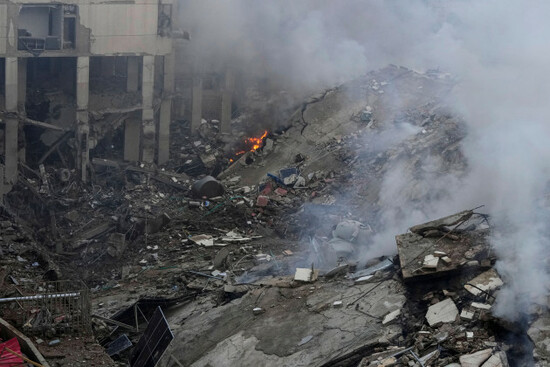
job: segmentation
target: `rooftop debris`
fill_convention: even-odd
[[[442,276],[469,267],[483,267],[491,264],[496,259],[490,248],[488,237],[490,232],[487,222],[487,216],[473,213],[472,211],[464,211],[442,219],[411,227],[412,233],[407,233],[396,236],[396,241],[404,280],[415,280]]]

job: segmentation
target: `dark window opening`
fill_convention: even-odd
[[[161,36],[170,36],[172,29],[172,4],[161,4],[159,5],[158,28],[158,34]]]
[[[69,49],[74,48],[76,39],[75,30],[75,18],[65,18],[64,21],[63,45],[63,49]]]

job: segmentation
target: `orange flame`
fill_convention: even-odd
[[[251,147],[248,151],[252,151],[251,152],[255,151],[261,147],[263,139],[268,135],[268,131],[267,130],[259,137],[254,137],[246,138],[244,141],[247,145]],[[238,156],[246,153],[247,151],[248,150],[243,150],[235,153],[236,156]],[[229,158],[229,162],[231,163],[235,160]]]
[[[245,141],[252,144],[252,149],[249,151],[254,151],[260,148],[262,143],[262,140],[266,137],[268,133],[266,129],[262,135],[261,137],[257,138],[253,137],[249,138],[248,137]]]

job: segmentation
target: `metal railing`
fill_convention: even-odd
[[[47,332],[75,334],[89,334],[91,330],[91,306],[89,289],[80,281],[52,281],[54,282],[25,283],[15,287],[19,295],[10,297],[0,298],[0,313],[13,322],[25,333],[31,335],[43,334]]]

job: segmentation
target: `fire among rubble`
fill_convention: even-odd
[[[263,141],[267,136],[269,131],[265,130],[261,136],[257,137],[249,137],[245,139],[244,140],[239,146],[245,148],[243,148],[235,153],[235,156],[239,156],[245,154],[245,153],[250,151],[251,152],[255,151],[262,147],[263,143]],[[234,162],[234,158],[230,158],[229,161],[230,163]]]
[[[263,142],[263,139],[267,137],[269,131],[265,130],[263,134],[259,137],[250,137],[245,139],[244,141],[244,145],[246,146],[245,150],[238,151],[235,155],[239,156],[247,152],[248,151],[255,151],[261,147]]]

